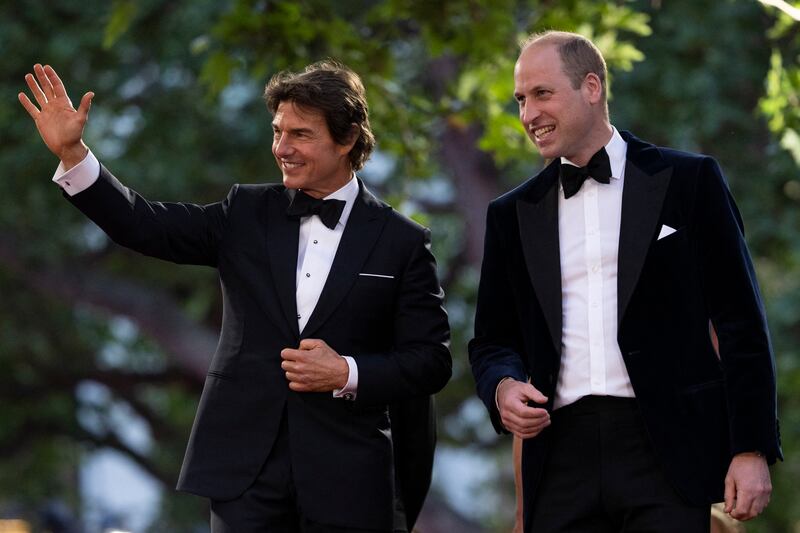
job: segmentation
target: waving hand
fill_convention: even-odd
[[[89,92],[84,94],[77,111],[73,106],[60,79],[52,67],[35,64],[33,74],[26,74],[25,79],[38,107],[22,91],[18,96],[20,102],[32,118],[42,138],[49,149],[63,162],[67,170],[76,165],[85,157],[88,150],[82,139],[83,130],[88,118],[89,109],[95,93]]]

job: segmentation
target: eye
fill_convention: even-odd
[[[536,91],[536,97],[538,98],[542,98],[546,97],[550,95],[550,91],[545,89],[540,89]]]
[[[515,99],[519,105],[523,105],[525,101],[525,96],[523,95],[515,95]]]

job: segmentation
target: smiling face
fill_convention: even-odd
[[[283,177],[283,183],[287,188],[299,189],[316,198],[322,198],[338,190],[348,182],[352,175],[352,169],[348,154],[356,139],[346,145],[336,143],[330,133],[322,112],[314,109],[300,107],[288,99],[279,103],[272,122],[274,133],[272,151]]]
[[[515,66],[514,74],[515,86],[515,97],[519,105],[519,117],[526,131],[544,158],[565,157],[579,165],[585,165],[593,154],[607,143],[611,136],[612,130],[605,112],[602,85],[598,76],[592,73],[587,74],[578,88],[573,88],[570,79],[565,73],[557,45],[550,43],[532,44],[523,50]]]

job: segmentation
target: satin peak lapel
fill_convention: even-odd
[[[623,190],[618,257],[618,324],[622,324],[622,319],[640,275],[650,245],[655,235],[657,223],[662,210],[662,206],[671,177],[672,167],[663,168],[650,176],[628,159],[626,166]]]
[[[556,352],[561,354],[562,336],[562,305],[559,236],[558,215],[558,166],[551,165],[540,174],[540,181],[532,190],[528,197],[517,201],[517,214],[522,248],[530,279],[546,320]]]
[[[296,268],[298,253],[299,227],[299,219],[287,217],[286,212],[290,199],[289,190],[278,192],[270,198],[270,202],[278,205],[270,205],[267,211],[267,252],[274,281],[275,289],[278,295],[281,309],[286,320],[290,331],[295,338],[299,338],[296,304]]]
[[[302,333],[302,338],[310,338],[327,320],[336,309],[357,279],[359,271],[367,259],[381,233],[388,214],[391,208],[377,200],[365,187],[359,179],[360,192],[354,204],[345,228],[329,273],[319,299]]]

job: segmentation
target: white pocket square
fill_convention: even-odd
[[[660,240],[676,232],[677,230],[667,225],[662,225],[660,232],[658,236],[657,240]]]
[[[394,276],[392,275],[377,274],[371,273],[359,273],[359,276],[372,277],[388,279],[394,279]]]

